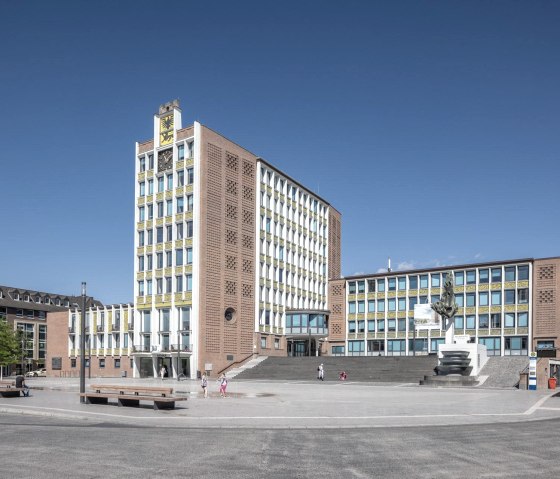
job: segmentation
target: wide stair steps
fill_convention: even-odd
[[[235,379],[268,380],[283,380],[287,381],[302,380],[317,380],[317,366],[323,362],[325,374],[324,381],[339,381],[339,373],[344,370],[347,375],[347,381],[368,382],[384,382],[417,383],[424,376],[432,373],[434,368],[437,364],[437,356],[367,357],[338,357],[323,356],[319,357],[269,357],[255,367],[241,371]]]
[[[267,359],[267,356],[257,356],[244,363],[244,364],[238,367],[230,369],[226,374],[229,378],[233,378],[238,376],[242,372],[247,370],[253,368],[262,362]]]

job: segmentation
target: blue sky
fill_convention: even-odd
[[[378,271],[391,256],[394,268],[559,255],[560,67],[560,2],[464,1],[227,1],[0,1],[0,191],[1,195],[0,284],[78,295],[81,281],[88,281],[88,293],[108,303],[132,301],[133,285],[134,142],[152,137],[152,116],[160,104],[179,97],[185,125],[196,119],[254,152],[329,200],[343,214],[343,275]]]

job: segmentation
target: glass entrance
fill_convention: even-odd
[[[287,344],[287,350],[288,356],[298,357],[311,356],[317,356],[317,343],[315,339],[311,338],[312,339],[288,339]]]

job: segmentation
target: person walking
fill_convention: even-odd
[[[162,381],[163,381],[165,374],[165,367],[163,364],[160,370],[160,376]]]
[[[203,373],[201,380],[201,386],[203,390],[204,395],[204,399],[208,397],[208,382],[206,373]]]
[[[219,392],[220,390],[220,396],[223,397],[227,397],[226,392],[228,381],[224,372],[222,374],[219,379],[220,387]]]
[[[318,379],[321,379],[319,380],[324,381],[324,370],[323,363],[321,363],[318,368]]]

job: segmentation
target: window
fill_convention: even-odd
[[[105,367],[105,360],[104,358],[100,358],[99,361],[99,367],[100,369],[104,369]]]
[[[480,269],[479,272],[479,283],[483,284],[489,282],[489,270],[487,269]]]
[[[148,245],[152,245],[153,243],[153,231],[154,230],[151,229],[147,230],[147,243]]]
[[[431,287],[434,288],[440,287],[441,283],[441,277],[440,273],[435,273],[431,274]]]
[[[186,264],[192,264],[193,259],[192,255],[193,253],[192,248],[187,248],[186,251]]]
[[[388,290],[391,291],[395,291],[396,289],[396,278],[393,277],[388,279]]]
[[[166,241],[172,241],[173,237],[173,229],[172,225],[167,225],[166,228]]]
[[[470,284],[475,284],[476,282],[476,271],[474,270],[470,270],[466,272],[467,282],[468,286]]]
[[[166,201],[166,216],[171,216],[173,213],[173,200],[171,199],[167,200]]]
[[[396,331],[396,320],[394,319],[390,319],[387,321],[388,325],[388,330],[389,332],[393,332]]]
[[[385,321],[383,320],[378,320],[377,323],[377,328],[378,332],[384,332],[385,330]]]
[[[186,236],[187,238],[191,238],[193,235],[193,222],[191,221],[187,221],[186,224]]]
[[[170,277],[166,277],[165,280],[165,292],[168,293],[172,293],[172,278]]]
[[[187,171],[187,184],[189,184],[189,185],[194,183],[194,169],[192,168],[188,168]]]
[[[505,281],[515,281],[516,279],[516,268],[514,267],[505,267]]]
[[[373,300],[369,300],[368,303],[368,313],[372,313],[375,312],[375,301]]]
[[[157,280],[156,278],[156,294],[163,294],[163,280],[162,278],[158,278]]]
[[[183,239],[184,236],[183,223],[177,223],[176,225],[176,229],[177,239]]]
[[[476,306],[476,300],[475,293],[467,293],[466,296],[466,306],[468,307],[472,307]]]
[[[368,285],[368,292],[375,292],[375,280],[372,279],[367,281]]]
[[[362,299],[361,301],[358,301],[358,313],[365,313],[365,303]]]
[[[186,277],[186,291],[192,291],[192,276],[191,274],[187,274]]]
[[[504,355],[528,355],[528,337],[521,337],[508,337],[504,338],[504,347],[505,345]]]
[[[152,295],[152,281],[153,280],[149,279],[147,280],[146,281],[146,294],[148,295]]]
[[[77,366],[77,362],[76,358],[71,358],[70,363],[71,361],[71,368],[76,368]]]
[[[488,303],[489,299],[488,292],[480,292],[479,295],[479,306],[488,306],[489,302]]]
[[[368,323],[368,332],[371,333],[375,332],[375,321],[373,320],[369,320]]]
[[[357,283],[358,289],[358,293],[361,294],[365,292],[365,281],[358,281]]]
[[[487,350],[487,355],[492,356],[499,356],[501,348],[501,338],[494,338],[490,337],[488,338],[479,338],[479,344],[486,346]]]
[[[421,275],[420,278],[420,288],[424,289],[427,288],[428,288],[428,275]]]
[[[148,157],[148,166],[150,170],[153,170],[154,168],[154,156],[153,154],[149,154]]]
[[[154,211],[153,204],[151,203],[149,204],[148,205],[148,220],[152,220],[153,218]]]
[[[454,319],[455,328],[458,329],[463,329],[464,327],[464,317],[462,316],[455,316]]]
[[[377,311],[380,312],[384,312],[385,310],[385,300],[378,300],[377,307]]]
[[[121,362],[120,358],[115,358],[114,361],[114,367],[115,369],[119,369],[121,366]]]
[[[491,315],[490,322],[491,328],[495,328],[496,329],[501,328],[501,314],[499,313],[494,313],[492,314]]]
[[[138,282],[138,292],[139,296],[144,296],[144,282],[145,281],[141,280],[139,281]]]
[[[356,303],[354,302],[349,302],[348,305],[348,310],[349,314],[355,314],[356,312]]]
[[[181,275],[177,275],[175,279],[176,279],[176,292],[182,292],[183,290],[183,276]]]
[[[142,255],[143,256],[138,256],[138,270],[140,271],[144,271],[144,256]]]
[[[177,186],[179,187],[184,186],[184,170],[181,170],[177,172]]]
[[[384,278],[382,279],[378,279],[377,282],[377,291],[380,292],[384,292],[385,290],[385,280]]]
[[[176,260],[175,262],[176,266],[180,266],[183,265],[183,250],[182,248],[180,249],[176,249]]]
[[[180,145],[178,145],[178,160],[184,160],[184,156],[185,152],[184,145],[182,144]]]
[[[455,285],[460,286],[464,285],[464,272],[460,271],[461,272],[455,272]]]
[[[418,287],[418,276],[409,276],[409,288],[412,289],[417,289]]]
[[[187,143],[187,148],[188,158],[193,158],[194,154],[194,142],[192,141],[188,142]]]
[[[505,304],[508,305],[515,304],[515,290],[505,290],[504,295],[505,293]]]
[[[177,197],[176,202],[177,200],[177,213],[182,213],[184,210],[184,198],[182,197]]]
[[[517,318],[517,326],[520,327],[528,327],[528,313],[526,312],[522,312],[524,313],[518,313]]]
[[[172,267],[173,264],[172,259],[173,259],[172,256],[173,256],[171,251],[169,251],[165,253],[166,257],[166,267]]]
[[[461,293],[455,295],[455,301],[458,307],[464,307],[464,295]]]
[[[412,311],[414,310],[414,306],[418,303],[418,301],[417,297],[409,297],[409,310]]]
[[[193,195],[187,195],[187,211],[192,211],[193,209]]]
[[[491,272],[492,278],[492,283],[498,283],[502,281],[502,269],[500,268],[492,268]]]
[[[527,304],[529,299],[529,292],[528,288],[524,288],[522,289],[518,289],[518,304]]]
[[[518,266],[517,272],[518,274],[518,281],[522,281],[530,279],[529,278],[529,268],[528,264],[523,266]]]
[[[364,333],[365,331],[365,321],[363,320],[359,320],[358,323],[358,333]]]
[[[348,355],[351,356],[359,356],[364,355],[365,347],[364,341],[349,341],[348,344]]]
[[[140,182],[139,185],[139,193],[140,197],[144,197],[145,195],[145,182]]]
[[[153,195],[154,191],[154,183],[153,179],[149,179],[148,182],[148,195]]]
[[[167,178],[167,190],[172,190],[173,188],[173,174],[168,174],[166,178]]]
[[[159,218],[163,217],[163,213],[164,211],[163,206],[163,202],[157,202],[157,215]]]
[[[158,192],[163,192],[164,190],[164,178],[165,177],[161,176],[157,178],[158,184]]]
[[[494,305],[501,305],[501,291],[492,291],[491,296],[491,304]]]
[[[506,328],[514,328],[515,326],[515,314],[513,313],[505,313],[505,317],[504,326]]]
[[[356,283],[354,282],[349,282],[348,285],[348,294],[350,294],[351,295],[356,293]]]
[[[487,329],[489,325],[489,316],[486,314],[483,314],[479,315],[479,328],[482,329]]]
[[[398,310],[401,311],[405,311],[406,309],[406,298],[402,297],[404,298],[398,298]]]
[[[402,290],[406,290],[406,277],[404,276],[398,278],[398,289],[402,291]]]
[[[280,340],[279,338],[275,338],[274,341],[274,346],[276,350],[280,349]]]
[[[476,319],[474,315],[468,315],[470,316],[466,316],[466,329],[475,329],[475,319]]]
[[[146,164],[145,157],[143,156],[139,158],[139,170],[140,172],[144,172],[146,169]]]
[[[138,208],[139,214],[139,221],[145,221],[145,208],[146,207],[142,206]]]
[[[352,334],[356,332],[356,321],[349,321],[348,324],[348,331],[351,335]]]
[[[157,253],[156,254],[156,268],[159,269],[163,268],[163,253],[159,252]]]
[[[162,243],[163,241],[163,227],[157,227],[156,232],[156,243]]]
[[[138,234],[138,240],[139,246],[144,246],[145,242],[144,235],[145,235],[144,231],[139,231]]]

